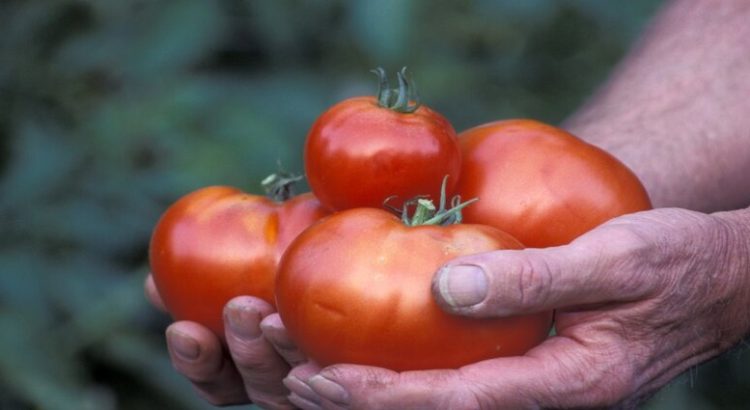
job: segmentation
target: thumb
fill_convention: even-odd
[[[433,278],[432,289],[436,301],[448,312],[478,317],[508,316],[590,304],[635,300],[651,291],[657,282],[646,278],[647,273],[639,264],[648,248],[640,238],[621,229],[607,229],[599,232],[592,231],[569,245],[542,249],[502,250],[457,258],[442,267]]]

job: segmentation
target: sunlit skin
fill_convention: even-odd
[[[155,284],[166,308],[176,320],[190,320],[204,325],[220,336],[224,335],[222,308],[232,297],[243,295],[255,296],[274,304],[273,288],[278,261],[289,243],[305,228],[328,213],[309,192],[278,203],[264,196],[250,195],[232,187],[214,186],[194,191],[175,202],[163,215],[154,230],[150,246],[150,262]]]
[[[613,156],[559,128],[531,120],[518,119],[493,122],[464,131],[460,135],[463,158],[460,183],[457,190],[465,198],[479,198],[478,202],[464,211],[464,220],[468,223],[480,223],[494,226],[511,234],[528,247],[546,247],[566,244],[586,232],[614,217],[652,208],[649,196],[635,174]]]
[[[437,305],[431,293],[431,285],[435,270],[454,257],[499,249],[519,249],[523,246],[512,237],[494,228],[477,225],[421,226],[409,227],[386,211],[362,208],[338,213],[305,231],[291,244],[280,264],[276,290],[277,308],[290,336],[305,354],[319,364],[352,363],[372,365],[397,370],[452,368],[494,357],[520,355],[546,338],[551,324],[551,312],[495,319],[468,319],[448,314]]]
[[[311,188],[322,204],[332,210],[340,210],[366,206],[380,208],[388,197],[394,197],[389,204],[399,207],[403,201],[419,195],[427,195],[438,199],[442,178],[449,174],[448,194],[452,193],[460,172],[460,149],[454,128],[443,116],[423,105],[410,114],[379,106],[375,97],[355,97],[343,101],[331,107],[316,120],[308,134],[305,147],[305,170]]]

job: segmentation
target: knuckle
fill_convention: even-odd
[[[233,355],[233,360],[236,366],[244,371],[250,371],[256,373],[269,373],[275,369],[274,365],[276,361],[271,358],[257,354],[254,352],[250,351],[243,354],[239,354]]]
[[[279,355],[269,343],[264,338],[261,338],[250,341],[232,341],[228,344],[232,360],[237,368],[241,373],[248,374],[273,374],[278,373],[283,361]]]
[[[517,280],[518,292],[517,307],[522,311],[526,311],[533,308],[537,305],[546,301],[553,283],[553,274],[550,266],[544,258],[522,257],[518,266]]]

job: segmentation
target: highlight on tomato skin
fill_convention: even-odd
[[[292,339],[307,356],[322,366],[338,363],[352,363],[382,367],[398,371],[446,368],[454,368],[494,357],[520,355],[545,340],[551,327],[552,311],[513,317],[484,319],[468,318],[447,313],[440,308],[431,292],[432,279],[438,267],[455,257],[500,249],[522,249],[522,244],[509,235],[489,226],[462,224],[443,226],[406,226],[399,218],[384,210],[360,208],[336,213],[307,229],[293,241],[282,258],[276,283],[276,300],[278,311]]]
[[[210,186],[192,192],[179,199],[166,210],[155,227],[150,242],[150,263],[155,285],[168,311],[175,320],[190,320],[205,325],[223,340],[224,332],[222,314],[224,305],[235,296],[252,295],[274,304],[273,288],[279,259],[289,243],[305,228],[328,214],[312,194],[305,193],[279,203],[263,195],[251,195],[233,187],[221,186]]]
[[[652,208],[648,194],[636,175],[615,157],[603,150],[582,140],[562,129],[533,120],[515,119],[492,122],[475,127],[458,134],[462,150],[462,167],[457,192],[464,198],[480,197],[479,203],[465,209],[464,222],[487,224],[510,233],[528,247],[546,247],[566,244],[582,234],[615,217]]]
[[[374,70],[380,77],[379,95],[354,97],[338,102],[322,113],[312,125],[307,135],[304,150],[305,173],[312,191],[324,206],[333,211],[362,207],[381,208],[387,198],[394,197],[392,204],[399,207],[404,200],[423,194],[437,200],[440,190],[440,181],[446,175],[450,175],[448,193],[452,194],[459,177],[461,156],[458,140],[454,127],[444,116],[421,103],[415,93],[405,70],[398,73],[399,89],[390,89],[384,70]]]

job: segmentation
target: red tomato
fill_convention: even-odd
[[[464,222],[487,224],[507,232],[529,247],[545,247],[565,244],[613,217],[652,208],[646,191],[634,173],[614,157],[603,150],[587,143],[561,129],[531,120],[522,119],[493,122],[470,129],[460,134],[463,158],[460,183],[457,189],[463,198],[479,198],[478,202],[463,211]]]
[[[391,205],[400,207],[403,201],[424,193],[438,199],[441,178],[450,175],[448,193],[452,193],[458,179],[460,168],[460,150],[455,130],[445,117],[423,105],[411,105],[406,97],[394,103],[383,95],[387,90],[387,83],[381,89],[378,99],[371,97],[356,97],[345,100],[328,109],[314,123],[307,137],[304,154],[306,175],[312,191],[324,206],[332,210],[340,210],[358,207],[381,207],[387,198],[395,196]],[[403,71],[398,75],[402,86],[399,94],[386,94],[390,96],[409,94]]]
[[[289,243],[304,229],[327,213],[311,194],[302,194],[282,203],[277,203],[264,196],[249,195],[233,187],[213,186],[195,191],[181,198],[164,213],[154,230],[150,245],[150,260],[154,281],[167,309],[176,320],[191,320],[205,325],[222,338],[224,334],[222,315],[223,306],[232,298],[241,295],[256,296],[274,304],[273,288],[279,259]]]
[[[338,363],[353,363],[383,367],[399,371],[438,368],[453,368],[497,356],[520,355],[546,338],[551,325],[551,312],[516,317],[485,319],[466,318],[446,313],[436,303],[431,292],[431,282],[436,270],[444,263],[458,256],[500,249],[519,249],[523,246],[510,236],[494,228],[478,225],[421,226],[411,227],[405,225],[395,216],[385,211],[371,208],[359,208],[335,214],[306,230],[289,247],[280,264],[276,287],[276,299],[279,313],[291,337],[305,354],[323,366]]]

